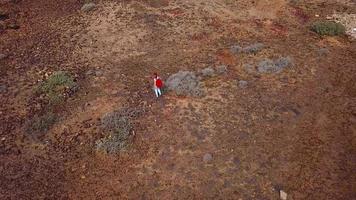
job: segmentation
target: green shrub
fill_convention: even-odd
[[[332,21],[316,21],[318,22],[314,22],[311,27],[311,30],[319,34],[320,35],[325,35],[332,36],[341,35],[345,34],[345,28],[341,23],[337,23]]]
[[[36,116],[27,122],[26,122],[25,126],[26,132],[32,135],[40,134],[48,131],[52,125],[56,122],[57,117],[55,114],[51,113],[47,113],[41,116]]]
[[[54,105],[59,104],[63,101],[63,94],[67,91],[71,90],[76,87],[76,84],[71,76],[67,73],[62,71],[58,71],[58,72],[53,73],[50,77],[39,86],[38,91],[41,93],[45,94],[48,99],[49,103]]]

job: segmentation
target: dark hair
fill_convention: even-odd
[[[156,73],[154,73],[154,76],[157,77],[159,75]]]

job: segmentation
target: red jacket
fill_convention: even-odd
[[[162,88],[163,84],[162,79],[161,81],[160,77],[156,77],[155,79],[154,77],[154,87],[157,88]]]

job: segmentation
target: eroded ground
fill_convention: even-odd
[[[7,57],[1,60],[1,94],[0,199],[279,199],[279,189],[288,192],[288,199],[353,199],[356,195],[355,184],[356,84],[356,48],[355,41],[349,37],[321,37],[309,31],[308,26],[311,21],[331,15],[335,12],[356,13],[355,4],[351,1],[296,1],[273,0],[250,1],[212,0],[180,1],[176,0],[106,1],[99,2],[93,11],[86,13],[79,11],[84,2],[69,0],[54,3],[43,0],[30,1],[6,1],[0,4],[21,27],[0,32],[0,53],[5,52]],[[53,109],[61,118],[47,132],[34,138],[24,130],[24,124],[37,114],[47,111],[33,89],[49,73],[59,70],[70,71],[80,86],[78,91],[61,106]],[[99,120],[107,113],[124,107],[134,107],[144,111],[135,122],[133,143],[128,150],[117,155],[106,155],[95,152],[95,141],[103,136]],[[176,96],[171,92],[156,100],[151,89],[152,72],[159,72],[164,79],[180,70],[197,71],[206,67],[227,65],[228,73],[202,80],[207,94],[202,97]],[[293,59],[294,66],[274,74],[263,74],[246,70],[246,64],[254,64],[266,58],[288,57]],[[247,45],[262,42],[266,47],[254,54],[233,54],[230,49],[233,45]],[[247,81],[247,87],[238,86],[239,80]],[[212,159],[203,159],[208,153]]]

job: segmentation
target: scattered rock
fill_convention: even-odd
[[[213,158],[211,154],[210,153],[206,153],[203,157],[203,161],[206,162],[210,162]]]
[[[215,75],[215,70],[213,68],[209,67],[207,68],[206,68],[202,70],[201,71],[202,76],[205,77],[211,77]]]
[[[216,69],[216,70],[218,74],[222,74],[227,72],[227,66],[225,65],[219,65],[221,66],[217,66]]]
[[[94,9],[96,6],[94,3],[87,3],[83,5],[81,9],[81,11],[86,12],[88,12]]]
[[[170,76],[166,81],[166,86],[168,90],[174,91],[179,95],[201,96],[204,94],[204,93],[202,89],[201,84],[194,72],[186,71],[179,71],[179,72]]]
[[[281,200],[287,200],[287,193],[282,190],[280,190],[280,196]]]
[[[248,82],[243,80],[240,80],[239,83],[238,83],[240,88],[246,88],[248,86]]]

